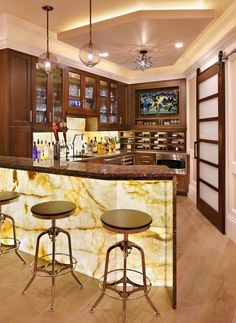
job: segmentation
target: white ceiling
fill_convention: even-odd
[[[153,62],[153,67],[162,66],[173,65],[183,53],[204,30],[210,22],[218,17],[234,0],[148,0],[144,1],[138,0],[92,0],[93,10],[93,40],[100,46],[101,50],[109,52],[109,56],[108,60],[131,69],[135,69],[134,61],[140,49],[144,48],[148,50]],[[8,13],[45,28],[46,26],[46,14],[41,8],[45,4],[54,6],[54,11],[50,13],[50,30],[58,34],[59,39],[78,48],[88,41],[88,26],[89,0],[7,0],[0,0],[0,13]],[[173,44],[180,41],[184,43],[184,48],[176,50]]]

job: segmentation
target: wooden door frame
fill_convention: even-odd
[[[196,88],[196,100],[197,116],[196,120],[197,132],[197,191],[197,207],[220,232],[225,233],[225,66],[223,60],[223,51],[219,52],[218,62],[201,72],[200,69],[197,69]],[[218,141],[217,141],[219,149],[218,150],[218,169],[219,173],[218,184],[218,189],[208,183],[204,182],[199,175],[199,165],[201,161],[200,156],[199,141],[200,143],[199,132],[199,103],[203,101],[211,98],[218,97],[218,118],[210,118],[204,121],[211,121],[218,120]],[[213,95],[203,99],[199,100],[199,84],[205,80],[216,74],[218,74],[218,91],[217,95]],[[200,198],[199,191],[199,185],[200,181],[218,192],[218,212],[216,211]],[[205,161],[204,162],[210,165],[216,167],[215,165],[209,162]]]

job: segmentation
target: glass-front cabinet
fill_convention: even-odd
[[[75,111],[81,108],[82,107],[81,98],[81,76],[79,73],[70,71],[68,73],[68,89],[69,93],[68,98],[68,108],[71,109],[75,109]]]
[[[99,104],[99,112],[100,124],[107,124],[109,119],[109,114],[108,103],[109,105],[108,98],[108,81],[102,80],[100,80],[99,83],[99,99],[100,97]]]
[[[118,113],[118,84],[113,82],[109,80],[100,79],[99,84],[99,122],[100,128],[108,128],[112,126],[117,126],[119,122]]]
[[[53,73],[46,75],[46,73],[38,67],[38,64],[36,64],[35,77],[35,98],[36,102],[35,107],[35,116],[34,121],[35,125],[47,126],[51,125],[52,121],[59,122],[63,120],[63,69],[58,67],[54,68]]]
[[[36,101],[35,118],[35,122],[38,123],[43,123],[48,122],[48,115],[47,96],[47,80],[46,73],[43,71],[39,69],[38,65],[36,65]]]
[[[110,86],[110,114],[109,123],[113,125],[117,125],[118,123],[118,85],[114,83],[111,83]]]
[[[84,103],[83,108],[86,109],[90,110],[91,112],[95,112],[96,110],[96,80],[94,77],[86,76],[85,77],[85,88]]]
[[[55,68],[52,75],[53,80],[52,83],[53,90],[52,107],[52,115],[50,115],[50,122],[53,121],[59,122],[63,120],[63,70],[60,68]]]

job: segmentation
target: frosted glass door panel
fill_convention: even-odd
[[[218,140],[218,121],[211,121],[209,122],[200,122],[199,127],[199,139],[217,140]]]
[[[218,168],[214,167],[204,163],[200,162],[199,167],[199,175],[200,179],[202,179],[217,188],[218,188]]]
[[[200,159],[203,159],[218,165],[218,146],[217,144],[213,144],[200,142],[199,146],[200,152]]]
[[[199,84],[199,99],[201,99],[217,93],[218,93],[218,76],[217,74]]]
[[[211,206],[214,210],[218,212],[218,192],[217,192],[206,185],[202,183],[200,183],[200,188],[199,186],[200,191],[200,195],[199,193],[201,199]]]
[[[199,103],[199,118],[201,119],[205,118],[218,117],[218,98],[215,98]]]

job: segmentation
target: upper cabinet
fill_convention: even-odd
[[[99,82],[99,97],[98,95],[99,103],[99,129],[110,129],[117,128],[120,124],[118,109],[119,84],[114,81],[112,81],[108,79],[100,79]]]
[[[96,76],[92,75],[86,73],[73,68],[67,68],[65,85],[66,91],[65,110],[68,115],[83,116],[97,116],[97,83]]]
[[[66,85],[67,83],[66,89],[67,93],[66,97],[67,97],[66,101],[66,105],[67,111],[68,112],[72,114],[77,114],[80,110],[82,111],[81,87],[81,74],[76,70],[67,68],[67,79]]]
[[[35,67],[35,100],[34,123],[36,129],[42,127],[47,127],[51,126],[52,121],[60,122],[64,119],[63,108],[63,67],[57,66],[53,71],[53,73],[47,75],[44,71],[40,70],[36,62]]]

